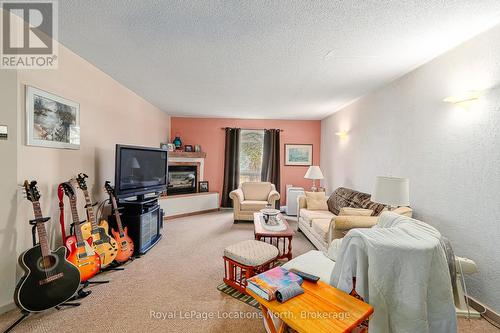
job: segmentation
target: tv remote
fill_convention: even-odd
[[[300,271],[299,271],[295,269],[291,269],[290,271],[303,278],[304,280],[316,283],[318,282],[320,278],[317,276]]]

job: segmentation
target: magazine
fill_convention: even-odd
[[[247,280],[248,283],[247,288],[256,294],[260,297],[268,301],[274,300],[276,297],[275,295],[277,290],[290,286],[292,284],[296,283],[300,286],[303,282],[303,279],[299,276],[281,267],[276,267],[272,269],[257,275]]]

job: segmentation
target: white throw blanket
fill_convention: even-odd
[[[331,284],[347,293],[353,289],[352,277],[356,276],[356,292],[375,308],[369,324],[369,333],[409,332],[414,333],[456,332],[456,318],[449,272],[445,254],[440,244],[440,233],[434,228],[423,222],[389,212],[383,212],[376,227],[368,229],[351,229],[343,239],[339,257],[333,270]]]

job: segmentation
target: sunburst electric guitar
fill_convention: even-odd
[[[15,302],[20,308],[30,312],[39,312],[56,306],[70,299],[78,290],[80,283],[80,274],[78,269],[73,264],[66,260],[66,249],[62,246],[52,252],[50,249],[47,235],[44,223],[49,219],[43,218],[39,202],[40,195],[36,186],[36,181],[29,182],[25,180],[24,185],[26,193],[27,199],[32,202],[35,218],[34,222],[38,233],[39,244],[28,250],[21,255],[19,259],[20,265],[24,269],[25,274],[16,287],[14,298]]]
[[[128,236],[127,227],[123,228],[120,215],[118,208],[114,190],[109,181],[105,181],[105,189],[110,197],[111,203],[117,226],[117,230],[111,230],[112,234],[116,241],[118,245],[118,253],[115,259],[117,262],[122,263],[127,261],[133,256],[134,250],[134,244],[131,238]]]
[[[88,220],[86,223],[82,224],[82,233],[84,238],[91,237],[93,241],[92,245],[95,251],[97,252],[101,259],[101,266],[104,268],[111,264],[118,254],[118,250],[117,243],[114,238],[110,236],[108,232],[109,228],[107,221],[103,220],[98,224],[94,214],[93,204],[87,187],[86,180],[88,177],[86,174],[80,173],[76,179],[80,188],[83,192],[85,197]]]
[[[72,185],[68,182],[62,184],[65,193],[69,199],[74,227],[75,234],[67,238],[67,239],[65,244],[69,251],[67,259],[79,269],[81,281],[84,282],[94,276],[100,271],[101,263],[99,255],[94,250],[92,246],[92,238],[90,237],[85,240],[82,234],[77,208],[76,194]]]

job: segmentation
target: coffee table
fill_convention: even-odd
[[[283,303],[275,301],[267,301],[247,289],[247,293],[259,302],[264,318],[271,333],[284,332],[287,326],[301,333],[331,333],[350,332],[357,327],[364,321],[370,317],[374,310],[372,306],[329,285],[321,281],[314,283],[304,281],[302,285],[304,293],[289,300]],[[279,327],[276,327],[270,315],[270,312],[282,320]]]
[[[254,229],[255,239],[268,243],[277,247],[279,251],[278,259],[292,259],[292,240],[295,233],[291,227],[290,227],[285,219],[282,219],[283,224],[286,226],[286,229],[282,231],[273,231],[265,229],[261,223],[261,219],[262,213],[254,213]]]

